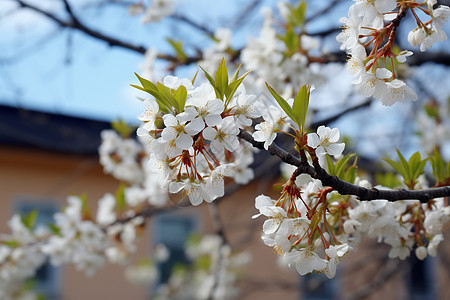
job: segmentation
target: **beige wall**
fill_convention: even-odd
[[[88,156],[74,155],[37,150],[1,146],[0,151],[0,183],[1,187],[0,232],[5,233],[9,232],[6,224],[14,209],[14,200],[21,199],[41,201],[57,204],[60,208],[65,205],[67,195],[72,194],[78,195],[86,194],[91,208],[95,211],[96,206],[95,202],[107,192],[113,192],[119,184],[109,176],[104,174],[99,164],[97,156]],[[123,266],[108,265],[101,269],[92,277],[86,277],[84,273],[74,270],[73,266],[63,266],[62,273],[61,299],[69,300],[88,299],[145,299],[146,289],[133,286],[124,279]],[[145,236],[141,243],[140,252],[136,256],[144,256],[148,250],[148,241]]]

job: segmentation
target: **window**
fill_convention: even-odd
[[[169,278],[173,268],[176,264],[189,262],[184,251],[184,246],[190,234],[194,232],[197,226],[196,221],[193,215],[161,215],[156,218],[154,227],[155,229],[155,244],[164,244],[168,249],[170,253],[169,259],[165,262],[158,265],[159,270],[161,275],[160,279],[160,283],[165,283]]]
[[[333,278],[334,279],[329,279],[323,274],[312,273],[311,275],[302,276],[302,299],[309,300],[328,300],[335,299],[336,292],[337,286],[337,277]]]
[[[59,299],[61,282],[60,284],[60,269],[52,266],[47,259],[47,262],[38,269],[34,278],[33,278],[35,285],[35,290],[39,293],[43,294],[48,300]],[[24,201],[20,199],[16,201],[15,210],[16,213],[27,214],[34,210],[38,211],[35,227],[39,225],[45,226],[46,224],[54,222],[53,215],[58,211],[57,206],[38,199]]]
[[[410,270],[407,277],[408,286],[408,290],[410,293],[410,300],[427,300],[436,299],[436,293],[434,288],[433,269],[433,258],[428,257],[424,260],[419,260],[413,253],[409,259],[410,266]]]

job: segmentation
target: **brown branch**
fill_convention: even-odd
[[[131,50],[138,53],[145,54],[147,48],[141,45],[135,45],[115,38],[94,30],[88,27],[83,24],[74,16],[72,10],[71,12],[70,6],[66,5],[66,9],[66,10],[71,17],[71,21],[65,21],[54,15],[48,12],[37,7],[27,3],[22,0],[16,0],[21,7],[30,9],[45,16],[56,23],[60,26],[64,28],[70,28],[78,30],[94,38],[105,42],[111,46],[115,46]],[[69,7],[69,11],[67,8]],[[64,2],[67,3],[67,1]]]
[[[361,103],[354,106],[348,108],[334,115],[324,119],[312,123],[310,127],[312,128],[316,128],[320,126],[321,125],[326,125],[337,120],[348,113],[359,109],[362,108],[368,107],[372,102],[372,98],[369,98],[369,99]]]
[[[183,22],[191,26],[192,27],[197,29],[212,37],[213,35],[214,37],[214,32],[205,26],[195,22],[192,20],[184,16],[178,14],[174,14],[169,16],[168,17],[175,20]]]
[[[339,179],[338,177],[329,175],[324,169],[319,166],[313,167],[308,163],[304,163],[298,158],[278,146],[274,142],[269,146],[268,150],[271,154],[279,157],[282,161],[297,167],[300,173],[305,173],[316,179],[320,180],[324,186],[329,186],[331,187],[342,195],[352,195],[356,196],[361,200],[369,200],[384,199],[389,201],[393,201],[411,199],[416,199],[423,203],[427,203],[429,200],[440,197],[450,196],[450,186],[417,190],[408,190],[404,189],[390,190],[384,190],[373,188],[369,189],[352,184]],[[255,141],[251,135],[248,132],[241,130],[238,136],[250,143],[255,147],[260,149],[264,149],[264,143]]]

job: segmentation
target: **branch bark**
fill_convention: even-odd
[[[418,190],[408,190],[404,189],[390,190],[384,190],[373,188],[369,189],[352,184],[339,179],[338,177],[329,175],[324,169],[318,166],[317,167],[313,167],[307,163],[303,163],[300,159],[282,149],[273,142],[268,148],[268,150],[271,154],[279,157],[282,161],[297,167],[300,173],[305,173],[316,179],[320,180],[325,186],[330,186],[340,194],[343,195],[352,195],[356,196],[361,200],[372,200],[383,199],[391,201],[414,199],[418,200],[423,203],[426,203],[432,199],[440,197],[450,196],[450,186],[433,188]],[[251,135],[248,132],[241,130],[238,136],[242,139],[250,143],[255,147],[264,150],[264,143],[255,141]]]

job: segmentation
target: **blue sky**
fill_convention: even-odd
[[[143,56],[128,50],[108,46],[103,42],[94,40],[82,33],[60,28],[47,19],[29,11],[14,11],[16,6],[12,0],[1,0],[0,9],[0,37],[0,103],[15,106],[98,119],[109,120],[121,117],[132,122],[142,109],[141,102],[135,98],[140,94],[128,85],[137,82],[133,72],[138,72]],[[174,27],[174,21],[165,19],[161,24],[140,24],[140,17],[129,17],[126,7],[110,5],[108,9],[97,9],[92,5],[87,10],[85,6],[99,1],[96,0],[70,0],[83,21],[98,30],[134,43],[157,48],[164,53],[170,50],[164,38],[183,39],[186,44],[203,46],[208,43],[208,39],[197,31],[188,26]],[[250,1],[243,0],[235,1],[179,0],[177,11],[197,22],[204,24],[214,30],[221,24],[228,24]],[[258,8],[247,26],[237,31],[233,39],[237,46],[242,45],[249,35],[258,36],[258,25],[261,20]],[[29,0],[29,2],[45,8],[61,16],[62,6],[61,1],[53,0]],[[195,72],[195,66],[184,70],[183,75],[190,76]],[[312,10],[321,8],[327,1],[316,1]],[[262,5],[274,5],[275,1],[262,1]]]
[[[128,50],[108,46],[103,42],[94,40],[82,33],[59,28],[46,19],[31,12],[11,13],[14,9],[13,1],[3,0],[0,10],[0,15],[10,15],[0,21],[0,103],[60,113],[110,120],[119,117],[132,121],[142,108],[136,97],[139,93],[128,85],[137,82],[133,72],[138,72],[143,56]],[[170,50],[164,39],[168,36],[183,39],[188,35],[187,42],[194,45],[206,43],[206,38],[191,28],[186,27],[173,32],[173,20],[163,20],[162,24],[141,25],[138,17],[130,17],[124,7],[117,6],[106,10],[86,9],[80,17],[92,27],[124,40],[158,48],[162,52]],[[203,22],[213,29],[220,20],[218,14],[226,9],[226,1],[214,3],[214,11],[208,11],[207,1],[196,1],[196,5],[199,9],[183,10],[183,6],[189,6],[188,1],[183,1],[178,9],[198,22]],[[60,1],[35,1],[33,2],[58,12],[62,8],[49,5]],[[207,17],[203,20],[196,18],[195,13]],[[73,3],[82,7],[82,1],[72,1]]]

